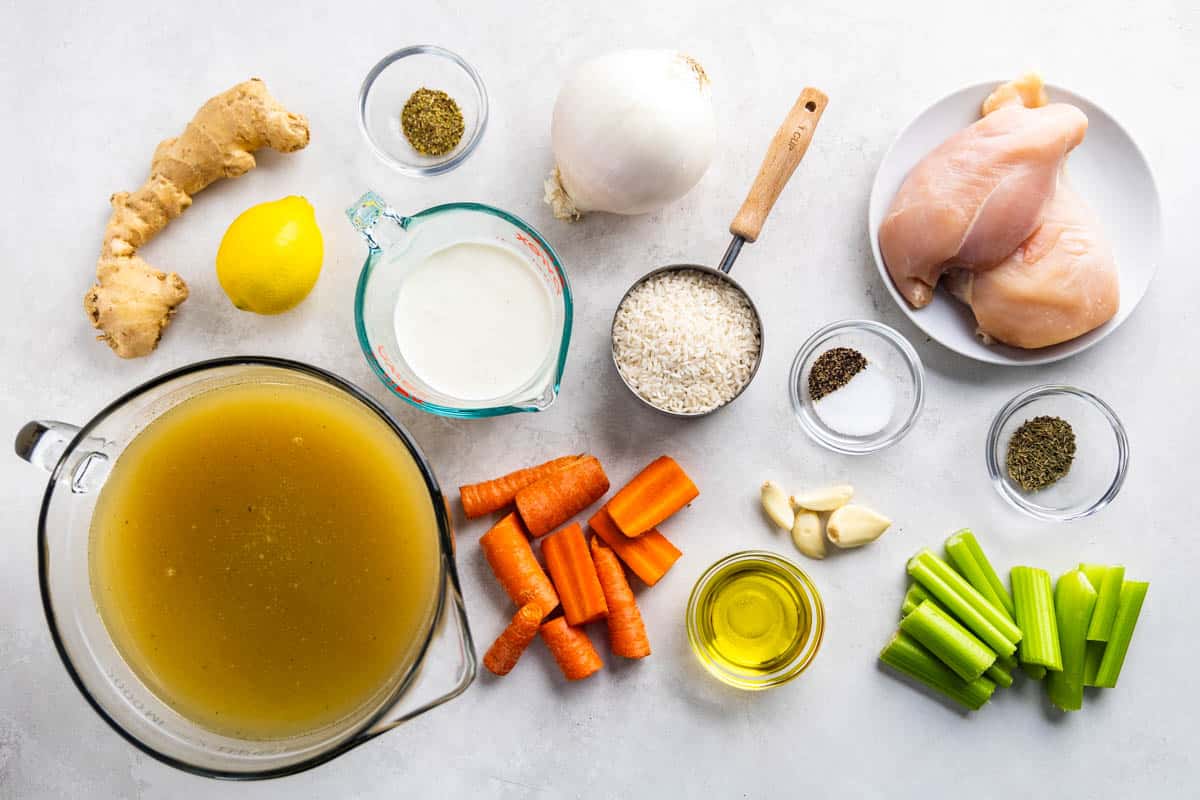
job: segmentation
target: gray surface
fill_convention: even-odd
[[[810,2],[770,11],[745,2],[718,11],[698,2],[567,4],[384,3],[310,11],[267,9],[263,3],[193,3],[180,10],[98,4],[72,9],[9,1],[0,10],[0,138],[5,156],[3,334],[0,430],[12,433],[30,416],[83,420],[116,394],[166,369],[215,355],[252,352],[307,359],[370,388],[416,433],[448,487],[544,456],[585,449],[600,455],[617,482],[661,451],[680,458],[705,492],[668,530],[687,553],[665,581],[641,597],[656,654],[643,664],[616,664],[582,685],[565,686],[539,645],[503,683],[483,678],[463,698],[312,773],[267,784],[233,787],[177,773],[135,752],[91,713],[58,663],[39,608],[34,530],[43,477],[9,455],[0,460],[0,797],[809,796],[997,796],[1044,788],[1071,797],[1185,797],[1197,784],[1194,666],[1199,656],[1193,585],[1198,553],[1193,455],[1200,429],[1194,404],[1197,278],[1190,239],[1200,207],[1195,170],[1200,19],[1192,3],[1008,3],[973,15],[964,4]],[[1004,369],[970,363],[924,341],[900,316],[873,272],[865,232],[866,198],[874,169],[895,132],[926,104],[963,84],[1031,68],[1098,101],[1130,128],[1158,173],[1167,226],[1167,259],[1139,312],[1114,336],[1077,359],[1044,368]],[[369,185],[403,210],[470,198],[506,207],[540,228],[565,258],[578,299],[575,335],[562,398],[548,413],[466,424],[429,418],[386,397],[362,361],[352,331],[352,290],[364,250],[341,211]],[[1121,562],[1154,585],[1119,689],[1092,700],[1083,714],[1057,719],[1028,684],[968,720],[877,670],[873,658],[895,624],[905,556],[970,524],[999,565],[1030,562],[1061,571],[1080,559]],[[753,387],[729,409],[700,421],[667,420],[638,405],[622,387],[605,349],[613,305],[632,279],[657,263],[719,260],[727,227],[778,121],[805,82],[832,97],[813,146],[758,243],[744,251],[736,273],[763,311],[769,350]],[[571,228],[552,219],[540,200],[540,180],[549,167],[548,116],[563,68],[590,54],[628,45],[676,46],[700,57],[715,81],[722,147],[709,173],[687,198],[647,218],[592,218]],[[111,191],[136,187],[158,139],[175,133],[202,99],[250,75],[261,75],[286,104],[311,116],[314,144],[298,156],[264,156],[259,171],[211,189],[145,253],[186,277],[194,291],[156,354],[124,363],[93,342],[79,304],[92,272]],[[898,525],[877,545],[809,566],[828,603],[829,633],[812,670],[791,686],[762,694],[738,694],[703,675],[687,650],[681,615],[692,581],[711,561],[737,548],[764,547],[792,553],[789,540],[768,530],[756,510],[756,485],[769,475],[793,487],[846,478]],[[1130,430],[1134,466],[1116,504],[1092,520],[1062,527],[1025,520],[1001,502],[986,482],[981,448],[989,417],[1012,393],[1043,380],[1077,382],[1112,402]],[[830,455],[806,440],[791,416],[784,384],[794,348],[819,324],[852,315],[883,319],[913,338],[930,371],[925,417],[905,443],[863,459]],[[392,175],[367,152],[354,123],[354,94],[370,64],[392,48],[425,40],[460,51],[479,68],[491,92],[493,119],[478,152],[456,173],[424,183]],[[234,311],[217,287],[211,261],[224,227],[244,206],[298,192],[312,199],[327,240],[326,269],[313,295],[294,313],[266,319]],[[461,561],[471,618],[484,648],[509,612],[473,544],[482,526],[460,527]]]

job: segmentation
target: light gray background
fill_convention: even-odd
[[[668,528],[686,556],[641,602],[656,653],[642,664],[614,664],[584,684],[566,686],[540,644],[505,681],[482,678],[462,698],[315,771],[268,784],[229,786],[178,773],[134,751],[89,710],[59,664],[42,617],[36,581],[35,523],[44,477],[9,454],[0,460],[0,797],[762,797],[1019,795],[1185,797],[1196,788],[1196,470],[1196,229],[1200,13],[1191,2],[744,2],[718,7],[706,2],[344,3],[306,10],[294,3],[52,4],[0,3],[0,141],[3,155],[0,431],[11,433],[33,416],[82,421],[119,393],[165,370],[200,359],[243,352],[295,357],[335,371],[371,390],[415,433],[447,487],[568,450],[597,453],[618,483],[662,451],[685,463],[704,495]],[[898,314],[871,265],[865,227],[867,194],[875,168],[896,131],[930,102],[963,85],[1032,68],[1102,104],[1130,129],[1158,173],[1167,227],[1167,258],[1136,316],[1101,345],[1069,363],[1010,370],[973,364],[926,341]],[[524,217],[547,236],[565,260],[577,298],[575,334],[561,398],[549,412],[470,423],[429,418],[389,397],[366,369],[352,330],[352,290],[365,251],[341,210],[370,186],[403,211],[461,199],[493,203]],[[1079,560],[1119,561],[1154,584],[1120,685],[1067,719],[1047,713],[1036,685],[1005,692],[982,713],[966,718],[876,669],[875,655],[894,627],[907,555],[969,524],[1000,566],[1029,561],[1060,572]],[[744,251],[736,273],[760,306],[769,342],[759,377],[734,407],[701,422],[669,421],[642,408],[621,387],[606,350],[612,307],[633,278],[661,262],[716,260],[769,137],[803,84],[821,86],[832,99],[813,146],[758,242]],[[541,202],[551,106],[564,71],[581,58],[624,46],[672,46],[700,57],[713,79],[721,145],[709,173],[685,199],[643,218],[594,217],[572,227],[553,219]],[[79,302],[91,279],[110,192],[139,185],[156,142],[177,132],[205,98],[255,74],[287,105],[310,116],[313,144],[293,157],[262,156],[260,170],[212,188],[144,254],[187,278],[193,293],[152,357],[122,362],[93,340]],[[738,548],[765,547],[792,554],[791,542],[762,523],[756,486],[769,475],[793,487],[849,479],[866,502],[894,516],[896,527],[874,547],[806,565],[825,596],[830,624],[820,657],[797,683],[763,694],[741,694],[706,677],[688,651],[681,615],[693,580],[711,561]],[[1127,486],[1112,508],[1081,524],[1031,522],[1004,505],[987,483],[982,454],[985,426],[1014,392],[1047,380],[1078,383],[1110,401],[1128,426],[1134,456]],[[928,405],[914,433],[887,453],[857,458],[830,455],[806,439],[790,414],[785,378],[796,347],[817,326],[846,316],[882,319],[912,338],[928,368]],[[492,120],[478,152],[453,174],[424,182],[397,176],[371,157],[355,125],[355,95],[364,73],[387,51],[420,41],[446,45],[476,64],[491,92]],[[315,204],[328,254],[315,293],[293,313],[269,319],[235,311],[216,285],[212,258],[227,223],[246,206],[295,192]],[[512,611],[485,570],[474,525],[459,527],[461,575],[480,650]]]

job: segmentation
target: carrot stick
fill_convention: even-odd
[[[511,512],[481,537],[480,544],[492,570],[506,592],[516,605],[522,606],[534,601],[547,614],[559,605],[559,599],[552,584],[535,557],[528,539],[516,514]]]
[[[635,538],[625,537],[616,526],[606,508],[602,508],[588,520],[589,529],[609,546],[624,563],[647,585],[655,585],[682,555],[681,551],[656,529],[652,529]]]
[[[571,625],[581,625],[604,616],[608,611],[603,590],[590,554],[582,529],[578,523],[573,524],[548,537],[542,542],[542,552],[554,586],[559,596],[567,623]]]
[[[598,538],[592,538],[591,543],[592,555],[608,608],[607,623],[611,649],[614,655],[635,659],[644,658],[652,653],[641,614],[622,567],[613,551]]]
[[[515,497],[516,508],[531,535],[537,537],[548,533],[597,501],[608,491],[610,483],[599,461],[594,456],[584,456],[569,466],[551,474],[520,490]]]
[[[466,516],[473,519],[502,509],[512,504],[519,491],[543,478],[568,466],[580,459],[582,455],[572,455],[556,458],[538,465],[517,470],[495,479],[473,484],[460,486],[460,501]]]
[[[699,490],[679,465],[671,457],[663,456],[654,461],[611,498],[607,505],[609,513],[619,529],[628,537],[636,537],[648,531],[694,500],[699,494]]]
[[[515,666],[522,654],[538,633],[544,613],[535,601],[521,607],[506,628],[490,647],[483,659],[484,666],[494,674],[500,676],[507,675]]]
[[[584,631],[579,628],[571,627],[561,615],[540,626],[541,635],[566,678],[571,681],[582,680],[600,670],[603,666],[602,660]]]

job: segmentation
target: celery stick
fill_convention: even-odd
[[[1015,643],[1020,639],[1020,632],[1013,623],[994,607],[947,565],[926,548],[908,561],[908,574],[916,580],[950,613],[1000,656],[1010,656],[1016,649]],[[984,609],[1001,618],[1014,630],[1014,636],[1010,637],[990,620]],[[944,573],[948,573],[954,578],[947,580]]]
[[[1117,614],[1096,677],[1095,685],[1104,688],[1115,688],[1148,588],[1148,582],[1126,581],[1122,586]]]
[[[924,601],[900,622],[900,630],[913,638],[949,667],[963,680],[970,681],[980,677],[996,660],[997,654],[932,601]]]
[[[1054,705],[1065,712],[1082,709],[1084,674],[1088,629],[1098,595],[1082,570],[1077,569],[1066,573],[1058,579],[1054,594],[1056,619],[1061,650],[1062,670],[1048,674],[1046,683],[1047,695]]]
[[[1046,666],[1025,662],[1021,662],[1020,666],[1025,675],[1033,680],[1041,680],[1045,678],[1048,673]]]
[[[914,583],[909,586],[904,598],[901,610],[901,616],[902,618],[912,612],[921,602],[931,599],[930,595],[926,591],[920,584]]]
[[[1004,609],[1011,620],[1014,615],[1014,607],[1011,595],[993,568],[972,532],[968,529],[963,529],[950,537],[945,544],[946,551],[952,564],[970,584],[995,605]]]
[[[916,556],[923,560],[933,573],[943,580],[949,587],[965,599],[992,625],[997,629],[1012,643],[1018,643],[1022,635],[1019,628],[1000,606],[993,604],[947,563],[926,548]]]
[[[1096,687],[1096,678],[1106,645],[1106,642],[1088,641],[1086,647],[1084,665],[1084,674],[1083,683],[1085,687]]]
[[[1041,569],[1024,566],[1013,567],[1010,574],[1017,622],[1023,633],[1019,656],[1021,663],[1040,665],[1054,671],[1062,669],[1061,654],[1049,574]]]
[[[883,663],[972,710],[976,710],[989,700],[996,687],[995,683],[987,678],[981,677],[969,682],[963,680],[905,633],[898,631],[879,656]]]
[[[1121,588],[1124,581],[1125,569],[1123,565],[1103,567],[1099,582],[1092,582],[1094,588],[1098,593],[1098,598],[1086,638],[1090,641],[1104,642],[1108,641],[1117,612]],[[1095,569],[1092,565],[1081,565],[1081,569],[1090,577],[1089,568]]]
[[[1017,669],[1019,662],[1015,655],[1011,655],[1006,657],[997,657],[996,664],[1009,672]]]
[[[1109,568],[1105,565],[1101,565],[1080,563],[1078,568],[1084,572],[1092,586],[1098,591],[1103,580],[1104,575]]]
[[[1010,688],[1013,683],[1012,668],[1006,668],[998,659],[994,664],[987,669],[984,674],[987,678],[991,680],[1000,688]]]

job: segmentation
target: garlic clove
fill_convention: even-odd
[[[879,538],[891,526],[891,520],[872,510],[860,505],[845,505],[833,511],[827,522],[826,530],[829,540],[842,549],[862,546]]]
[[[854,490],[852,486],[843,484],[823,488],[791,496],[791,502],[794,508],[815,511],[833,511],[847,504],[853,496]]]
[[[761,503],[766,514],[776,525],[785,530],[791,530],[793,526],[795,515],[789,503],[786,492],[775,482],[768,480],[761,485]]]
[[[802,510],[795,515],[795,521],[791,530],[792,541],[802,554],[812,559],[823,559],[826,554],[826,548],[825,539],[822,533],[820,518],[816,512]]]

